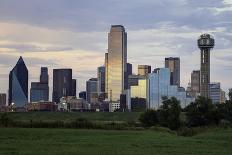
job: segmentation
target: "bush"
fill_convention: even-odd
[[[141,114],[139,118],[139,120],[142,124],[142,125],[146,127],[150,127],[156,125],[158,123],[157,114],[155,110],[147,110],[147,111]]]

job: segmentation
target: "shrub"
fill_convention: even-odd
[[[157,114],[155,110],[147,110],[147,111],[141,114],[139,118],[139,120],[142,124],[142,125],[146,127],[150,127],[156,125],[158,123]]]

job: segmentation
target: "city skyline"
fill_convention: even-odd
[[[139,2],[136,1],[134,5],[129,2],[127,7],[131,10],[122,10],[122,14],[126,16],[121,19],[110,20],[105,14],[101,20],[102,24],[98,24],[95,28],[93,22],[80,20],[79,25],[73,21],[90,16],[95,17],[91,10],[88,15],[81,13],[81,18],[76,10],[77,4],[81,3],[84,9],[89,9],[101,13],[99,8],[83,2],[76,3],[72,1],[73,8],[69,10],[74,11],[74,15],[69,18],[67,23],[64,19],[70,15],[68,9],[71,3],[59,2],[67,4],[63,8],[58,4],[58,10],[65,14],[60,23],[54,22],[54,24],[49,23],[42,14],[37,14],[31,9],[26,9],[23,12],[23,7],[16,8],[12,1],[6,1],[1,4],[0,27],[1,27],[0,34],[1,38],[0,45],[0,51],[1,55],[0,62],[1,73],[0,78],[0,93],[7,93],[8,89],[8,73],[13,67],[20,55],[22,55],[29,71],[29,83],[38,79],[40,66],[48,66],[50,78],[50,93],[52,86],[52,70],[55,68],[73,68],[73,78],[77,79],[77,92],[85,90],[85,81],[90,78],[97,76],[96,66],[102,66],[104,63],[104,53],[107,52],[107,34],[111,24],[123,24],[127,30],[128,36],[128,62],[133,64],[133,72],[137,73],[137,65],[142,64],[151,65],[153,69],[164,66],[164,58],[172,56],[181,58],[181,86],[187,87],[187,84],[191,76],[191,71],[200,69],[199,52],[196,41],[201,33],[210,33],[215,36],[216,44],[215,48],[211,54],[211,82],[221,82],[223,89],[227,91],[230,86],[231,66],[230,61],[232,56],[230,52],[232,48],[230,33],[227,29],[230,24],[231,1],[224,1],[220,2],[214,1],[209,4],[205,2],[199,6],[199,4],[182,0],[177,0],[174,5],[171,1],[160,1],[152,2],[150,1],[142,2],[149,12],[142,10],[138,20],[130,20],[128,13],[133,11],[133,6],[139,6]],[[149,17],[149,13],[154,14],[151,10],[149,6],[165,8],[167,2],[176,9],[182,7],[187,9],[190,4],[194,7],[185,15],[182,8],[178,15],[173,15],[169,20],[161,15]],[[52,2],[38,2],[38,7],[27,1],[28,5],[33,9],[38,10],[45,6],[45,14],[56,21],[58,16],[52,14],[56,9]],[[200,24],[200,14],[202,9],[207,10],[206,22]],[[197,17],[192,20],[195,22],[186,21],[189,15],[196,13]],[[173,12],[164,9],[164,16]],[[147,17],[143,24],[139,24],[142,17]],[[153,18],[158,22],[153,24],[149,20]],[[104,6],[110,3],[98,2]],[[30,17],[39,17],[36,21]],[[198,8],[199,14],[193,11]],[[9,7],[13,8],[9,10],[3,9]],[[212,16],[218,17],[212,20]],[[116,7],[120,5],[118,1]]]

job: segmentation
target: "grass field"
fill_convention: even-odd
[[[124,113],[114,112],[116,113],[102,112],[98,112],[100,113],[94,112],[71,112],[73,113],[65,112],[27,112],[23,113],[19,112],[21,113],[8,113],[9,117],[13,119],[13,120],[24,121],[30,120],[41,121],[39,120],[54,121],[58,120],[61,121],[66,121],[75,120],[78,118],[85,118],[92,121],[126,121],[124,122],[133,121],[138,121],[139,115],[142,114],[138,112]]]
[[[87,155],[148,155],[152,154],[159,155],[179,155],[183,154],[196,155],[228,155],[232,154],[232,149],[231,145],[232,139],[232,129],[215,129],[210,132],[204,133],[191,137],[182,137],[167,133],[147,130],[143,131],[115,131],[93,130],[56,129],[32,129],[10,128],[0,128],[0,154],[5,155],[15,154],[18,155],[24,155],[28,154],[37,155],[69,154],[78,155],[76,154]]]

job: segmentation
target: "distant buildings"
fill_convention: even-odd
[[[48,71],[47,67],[41,67],[40,82],[33,82],[31,83],[30,98],[30,102],[49,101],[49,88],[48,84],[49,80]]]
[[[214,46],[214,39],[211,35],[207,34],[204,34],[200,36],[198,40],[198,47],[200,48],[201,52],[201,61],[200,78],[200,95],[207,98],[210,98],[210,51]]]
[[[74,111],[72,112],[79,111],[86,111],[90,110],[90,104],[85,101],[84,99],[73,97],[75,96],[69,96],[67,97],[63,97],[60,99],[60,103],[58,105],[58,110],[61,111],[71,111],[69,112]]]
[[[93,78],[89,79],[86,83],[86,99],[88,103],[95,104],[98,102],[98,88],[97,90],[98,84],[98,79],[96,78]]]
[[[151,66],[147,65],[138,65],[138,75],[143,75],[141,76],[146,75],[147,75],[151,73]]]
[[[17,63],[14,68],[10,71],[9,78],[9,97],[8,101],[9,105],[13,105],[17,107],[24,107],[24,106],[28,101],[28,70],[24,62],[22,57],[20,57]]]
[[[6,106],[6,94],[4,94],[0,93],[0,108],[4,106]]]
[[[215,83],[210,83],[210,98],[214,104],[225,103],[226,97],[225,98],[225,93],[221,88],[221,86],[220,82],[213,82]]]
[[[188,98],[186,92],[183,88],[179,87],[176,85],[171,85],[170,80],[170,70],[167,68],[158,68],[157,70],[156,68],[152,74],[149,74],[149,98],[149,102],[148,108],[153,109],[158,109],[162,104],[162,97],[166,96],[167,97],[175,97],[180,101],[181,105],[183,108],[185,107],[193,101],[193,98]]]
[[[35,102],[27,103],[25,107],[26,107],[26,111],[54,111],[52,112],[57,111],[58,107],[58,106],[55,102],[43,101],[38,101],[40,102]]]
[[[104,94],[105,92],[105,67],[103,66],[99,67],[98,66],[97,73],[97,81],[98,81],[97,85],[97,89],[98,95]]]
[[[105,60],[106,60],[105,64],[106,70],[106,84],[107,96],[110,101],[115,101],[119,102],[120,98],[120,94],[122,94],[124,90],[125,86],[124,80],[125,78],[125,73],[127,65],[127,34],[124,27],[120,25],[112,25],[111,28],[110,32],[108,35],[108,54],[104,55],[106,56]]]
[[[195,98],[200,95],[200,70],[194,70],[191,74],[191,93],[190,95]]]
[[[69,96],[73,96],[73,88],[72,90],[73,84],[72,73],[72,69],[54,69],[53,72],[53,93],[52,98],[53,102],[59,103],[60,102],[60,98]]]
[[[77,82],[76,84],[76,79],[72,79],[72,96],[76,97],[76,88]]]
[[[176,86],[180,87],[180,58],[176,57],[168,57],[170,58],[165,58],[165,68],[169,68],[170,72],[170,84],[173,85],[178,85]]]

